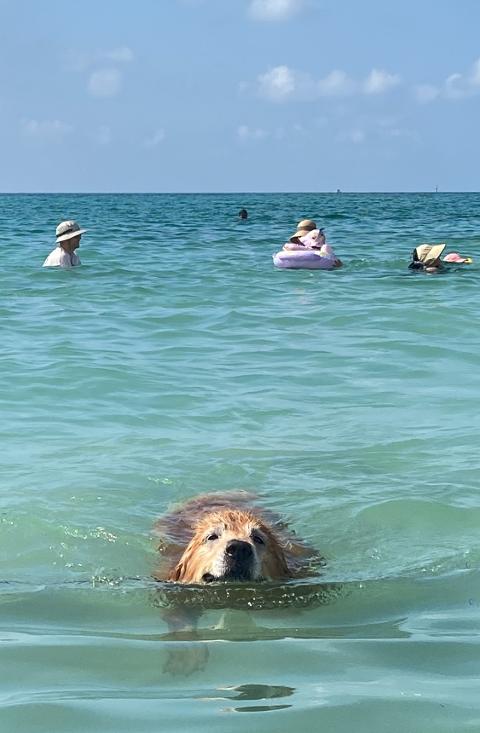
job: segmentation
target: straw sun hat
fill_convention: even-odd
[[[60,223],[56,229],[56,242],[59,243],[80,235],[86,232],[86,229],[81,229],[78,223],[72,220],[68,220]]]
[[[290,241],[291,240],[304,236],[309,233],[310,230],[302,228],[298,228],[298,230],[290,237]]]
[[[317,228],[316,225],[315,221],[307,219],[300,221],[297,226],[297,230],[306,230],[308,231],[313,230]]]
[[[297,231],[290,238],[290,240],[304,236],[309,232],[316,229],[316,223],[312,220],[306,219],[300,221],[297,225]]]

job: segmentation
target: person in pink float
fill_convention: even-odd
[[[72,220],[68,220],[60,223],[56,229],[56,240],[57,246],[48,256],[43,263],[43,267],[47,267],[70,268],[81,264],[80,258],[75,251],[80,245],[81,235],[87,231],[86,229],[81,229],[78,223]]]
[[[343,263],[337,258],[331,245],[327,244],[323,229],[318,229],[314,220],[301,220],[297,226],[297,230],[283,247],[283,250],[289,251],[304,250],[314,250],[321,256],[334,260],[334,267],[341,267]]]

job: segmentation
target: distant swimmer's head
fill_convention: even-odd
[[[68,220],[60,223],[56,229],[56,243],[60,245],[63,248],[76,249],[80,244],[81,235],[87,231],[86,229],[82,229],[76,221],[72,220]]]
[[[301,220],[297,225],[297,230],[301,230],[303,229],[309,231],[317,229],[317,225],[316,225],[315,221],[307,219],[303,220]]]
[[[239,212],[238,216],[239,216],[240,219],[246,220],[248,217],[248,213],[246,209],[244,208],[242,208]]]

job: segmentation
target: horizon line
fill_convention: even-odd
[[[386,191],[376,190],[354,191],[337,189],[339,190],[313,191],[212,191],[110,191],[0,191],[0,196],[15,195],[240,195],[342,195],[363,195],[380,194],[387,195],[410,194],[430,194],[434,195],[443,194],[457,194],[480,193],[478,190],[399,190]]]

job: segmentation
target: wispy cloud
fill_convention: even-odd
[[[251,0],[248,10],[249,15],[255,20],[262,21],[283,21],[288,19],[300,11],[304,4],[303,0]]]
[[[448,100],[453,101],[465,99],[472,97],[480,93],[480,59],[477,59],[465,73],[456,72],[452,73],[441,84],[435,85],[429,83],[425,84],[420,84],[413,87],[413,93],[418,102],[425,103],[442,100]]]
[[[96,97],[113,97],[120,91],[122,83],[122,74],[115,68],[105,68],[93,72],[89,78],[87,87],[90,94]]]
[[[270,69],[257,77],[257,89],[260,96],[275,102],[282,102],[293,98],[306,101],[311,101],[323,97],[344,96],[356,94],[371,95],[385,93],[401,83],[400,76],[381,70],[373,69],[363,82],[353,79],[344,71],[337,69],[331,71],[324,77],[316,80],[309,74],[292,69],[285,65],[281,65]]]
[[[480,59],[477,59],[466,73],[452,73],[446,80],[444,86],[444,93],[447,98],[452,99],[460,99],[473,96],[480,92]]]
[[[27,137],[41,139],[60,140],[73,131],[73,126],[58,119],[50,120],[22,119],[20,122],[21,133]]]
[[[399,84],[401,80],[399,75],[389,73],[383,70],[373,69],[372,70],[365,81],[363,86],[365,94],[381,94],[391,89]]]
[[[401,119],[394,117],[373,118],[369,116],[365,116],[353,121],[352,126],[338,132],[335,138],[336,142],[358,145],[368,142],[379,142],[383,141],[389,143],[388,147],[396,140],[402,140],[415,144],[420,142],[420,137],[417,131],[403,126]]]
[[[159,128],[150,136],[146,139],[144,143],[145,147],[151,148],[156,147],[162,143],[165,139],[166,135],[164,128]]]
[[[355,84],[344,71],[338,70],[334,70],[325,77],[317,82],[316,89],[319,96],[341,96],[350,94],[355,91]]]
[[[265,97],[274,101],[284,101],[293,95],[298,85],[296,78],[296,73],[284,65],[275,67],[266,72],[258,77],[259,91],[260,95]]]

